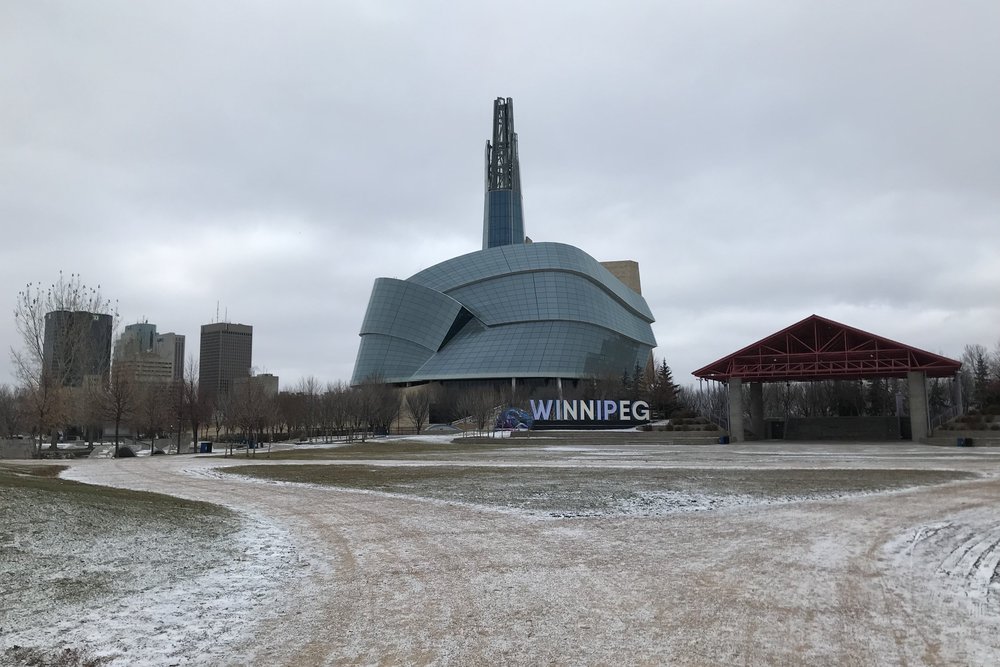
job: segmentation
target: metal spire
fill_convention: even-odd
[[[483,249],[524,242],[524,230],[517,141],[513,123],[513,107],[511,98],[497,98],[494,103],[492,140],[486,143],[485,170],[485,195]]]

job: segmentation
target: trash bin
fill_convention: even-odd
[[[729,444],[729,436],[720,436],[718,440],[719,444]]]
[[[958,437],[957,440],[957,446],[962,447],[969,447],[973,446],[973,439],[969,437]]]
[[[204,442],[199,442],[199,453],[212,453],[212,449],[213,443],[206,441]]]

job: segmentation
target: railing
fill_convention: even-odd
[[[949,406],[938,413],[930,419],[930,427],[932,431],[947,422],[961,415],[962,413],[960,406]]]
[[[696,392],[689,398],[688,407],[694,410],[698,415],[715,424],[727,432],[729,431],[728,394],[720,401],[720,397],[717,393],[711,392]]]

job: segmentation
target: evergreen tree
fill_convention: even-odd
[[[656,369],[651,388],[650,405],[653,411],[665,418],[669,418],[676,410],[678,406],[678,398],[679,386],[673,382],[672,371],[664,358]]]
[[[870,416],[881,416],[893,414],[894,406],[894,398],[891,393],[888,380],[883,378],[874,378],[866,382],[866,392],[865,400],[866,414]]]
[[[949,406],[948,393],[944,381],[938,378],[932,378],[929,383],[928,400],[931,417],[935,417],[943,412]]]
[[[990,380],[988,351],[981,344],[966,345],[962,361],[969,366],[972,378],[972,404],[982,410],[989,401],[989,388]]]
[[[640,400],[649,400],[650,384],[647,380],[645,372],[641,365],[636,364],[632,376],[632,385],[628,394],[628,398],[633,401]]]

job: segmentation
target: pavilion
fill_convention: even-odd
[[[697,370],[692,374],[699,378],[727,383],[729,392],[729,428],[731,441],[745,440],[742,383],[749,383],[750,430],[759,438],[763,437],[765,425],[763,383],[886,378],[906,378],[908,383],[911,435],[914,442],[926,442],[929,430],[929,417],[926,380],[930,377],[953,377],[960,371],[961,362],[900,343],[819,316],[815,314]],[[961,385],[955,382],[958,392]]]

